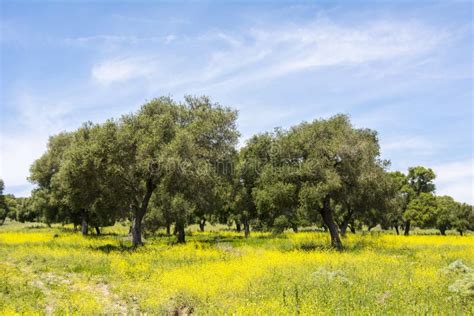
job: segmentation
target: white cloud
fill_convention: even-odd
[[[125,47],[134,45],[143,44],[168,44],[177,39],[177,37],[173,34],[169,34],[165,36],[144,36],[146,37],[123,35],[119,35],[104,34],[100,35],[86,36],[79,37],[67,38],[63,40],[63,43],[67,45],[85,47],[98,47],[112,49],[121,49]]]
[[[470,158],[463,160],[450,162],[433,166],[432,168],[437,175],[436,181],[437,187],[437,195],[449,195],[459,201],[474,204],[474,158]]]
[[[27,184],[27,178],[29,175],[29,167],[33,162],[37,158],[43,153],[46,148],[46,143],[49,135],[6,136],[4,135],[0,135],[1,140],[0,169],[0,177],[4,180],[7,190],[13,186],[18,186]]]
[[[175,35],[171,34],[170,34],[168,35],[164,38],[164,43],[167,44],[168,44],[172,42],[178,38]]]
[[[182,40],[185,45],[193,48],[193,53],[191,57],[188,50],[176,50],[172,56],[164,56],[158,61],[154,53],[137,54],[131,47],[121,47],[119,54],[128,53],[128,57],[113,57],[93,66],[92,75],[95,80],[105,84],[133,79],[139,77],[154,78],[148,82],[156,87],[169,84],[194,86],[198,89],[209,88],[234,87],[244,84],[251,84],[264,80],[270,80],[296,72],[312,70],[325,67],[362,65],[374,62],[387,62],[387,66],[391,66],[390,75],[396,72],[393,60],[405,67],[401,60],[412,59],[434,49],[447,37],[446,33],[413,21],[376,21],[354,26],[335,23],[329,20],[318,20],[311,23],[298,25],[292,24],[269,24],[244,30],[239,33],[232,33],[219,30],[204,33],[193,38],[184,36],[177,38],[170,34],[161,41],[165,43]],[[184,65],[180,62],[169,62],[177,59],[196,62]],[[162,68],[166,68],[165,76],[158,71]]]
[[[15,122],[10,122],[8,126],[4,125],[0,134],[0,177],[4,180],[7,193],[11,187],[28,185],[29,166],[45,151],[47,142],[50,135],[57,133],[69,127],[66,118],[74,109],[69,103],[57,101],[55,104],[45,96],[39,98],[25,92],[17,94],[9,103],[9,107],[15,112]]]
[[[214,38],[219,39],[225,37],[228,42],[239,43],[226,49],[213,52],[207,68],[207,79],[221,85],[228,75],[232,75],[229,80],[232,87],[237,83],[249,83],[265,79],[272,79],[295,72],[309,70],[324,67],[358,65],[378,61],[384,61],[403,58],[412,58],[433,49],[446,37],[445,33],[434,30],[418,23],[408,21],[390,22],[382,21],[369,23],[365,25],[353,26],[339,25],[326,20],[303,25],[295,25],[271,26],[251,29],[237,37],[217,31]]]
[[[440,148],[440,143],[434,143],[422,137],[418,136],[400,136],[395,140],[381,143],[381,148],[384,153],[404,152],[408,151],[426,155],[432,153],[436,150]]]
[[[150,59],[134,58],[125,58],[121,59],[112,59],[101,62],[93,66],[92,71],[92,76],[94,80],[102,84],[109,84],[114,82],[125,81],[131,79],[150,75],[154,71],[156,71],[156,62]]]

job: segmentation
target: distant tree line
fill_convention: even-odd
[[[280,233],[287,229],[299,229],[315,225],[329,232],[332,247],[342,249],[341,235],[367,227],[369,231],[377,225],[407,235],[413,226],[438,229],[443,236],[448,229],[456,229],[461,235],[467,230],[474,230],[473,206],[459,203],[449,196],[435,196],[434,171],[421,166],[410,168],[407,173],[388,171],[389,161],[381,160],[377,134],[374,130],[353,128],[347,116],[339,114],[330,118],[304,122],[287,130],[279,129],[251,137],[242,148],[238,149],[237,111],[212,102],[208,97],[187,97],[181,103],[166,97],[155,99],[142,106],[139,111],[100,124],[86,123],[73,132],[66,132],[50,137],[46,152],[31,165],[29,180],[36,185],[29,198],[16,198],[11,195],[3,195],[3,180],[0,189],[0,223],[7,217],[20,221],[41,221],[47,223],[71,223],[86,235],[93,228],[99,235],[101,227],[113,225],[117,221],[130,219],[133,245],[141,245],[144,231],[154,232],[164,227],[168,234],[175,234],[178,242],[185,242],[185,227],[196,222],[203,231],[207,222],[232,224],[247,237],[252,229]]]

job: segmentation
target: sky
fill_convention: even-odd
[[[432,168],[437,175],[437,195],[450,195],[462,202],[474,203],[473,106],[473,3],[469,1],[323,1],[305,2],[265,1],[254,5],[252,1],[218,2],[84,1],[0,1],[0,177],[5,181],[5,192],[28,197],[33,186],[27,179],[31,163],[45,151],[48,137],[62,131],[74,130],[86,121],[99,122],[135,111],[148,100],[165,94],[182,101],[184,95],[207,95],[220,104],[238,109],[242,145],[253,134],[341,113],[349,114],[355,127],[375,129],[378,133],[383,158],[391,161],[391,170],[407,171],[407,167],[421,165]]]

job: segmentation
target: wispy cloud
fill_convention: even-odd
[[[39,157],[45,149],[48,138],[51,134],[56,133],[69,127],[67,116],[75,109],[72,105],[66,102],[48,100],[48,97],[38,98],[24,91],[17,94],[14,99],[9,102],[10,108],[15,113],[16,121],[4,126],[0,133],[0,175],[8,186],[15,186],[25,188],[29,171],[29,167],[35,159]]]
[[[345,66],[353,66],[378,61],[384,61],[402,58],[413,58],[433,49],[446,37],[446,33],[434,30],[427,26],[414,22],[406,21],[402,22],[391,22],[379,21],[356,27],[340,25],[326,20],[302,25],[270,26],[250,29],[240,37],[232,41],[241,44],[213,53],[211,61],[206,70],[206,78],[218,85],[227,83],[232,86],[241,83],[250,83],[261,80],[270,80],[296,72],[313,70],[324,67]]]
[[[136,45],[151,44],[169,44],[175,40],[176,40],[177,36],[173,34],[169,34],[164,36],[149,36],[145,37],[139,36],[111,35],[104,34],[104,35],[83,36],[63,39],[64,44],[73,46],[92,47],[113,48],[118,49],[132,46]]]
[[[256,41],[256,45],[264,47],[270,47],[279,63],[272,68],[270,73],[276,75],[316,67],[357,64],[399,57],[410,57],[432,49],[437,45],[444,34],[437,33],[428,27],[415,22],[406,21],[402,23],[396,22],[378,21],[355,27],[353,25],[349,26],[339,25],[330,21],[322,21],[303,26],[296,26],[270,30],[254,29],[252,33]]]
[[[446,38],[446,33],[414,21],[376,21],[357,26],[338,24],[326,19],[300,25],[289,24],[279,25],[267,25],[245,29],[239,33],[232,33],[218,30],[193,37],[182,37],[181,40],[192,46],[200,47],[195,52],[196,58],[205,61],[192,67],[181,67],[171,70],[176,78],[187,78],[184,80],[175,80],[176,84],[192,84],[204,87],[216,87],[241,85],[263,80],[270,80],[296,72],[315,70],[323,67],[350,66],[379,62],[414,58],[432,50]],[[132,79],[141,76],[153,76],[150,66],[137,63],[128,59],[122,60],[120,56],[115,56],[95,66],[92,71],[94,78],[107,82]],[[154,59],[153,53],[134,56],[139,59]],[[198,42],[205,42],[208,47],[215,47],[210,50]],[[180,50],[177,55],[189,53]],[[167,63],[166,59],[160,62]],[[180,40],[172,37],[174,41]],[[223,46],[218,43],[227,44]]]
[[[418,154],[424,155],[431,154],[436,150],[440,149],[441,145],[439,143],[435,143],[424,138],[419,136],[400,136],[395,140],[387,142],[381,142],[381,149],[387,153],[401,152],[414,151]]]
[[[46,143],[48,138],[48,134],[28,135],[16,136],[13,138],[1,133],[0,156],[0,175],[8,187],[13,186],[20,186],[28,184],[27,178],[29,174],[29,167],[42,153],[46,148]]]
[[[140,58],[124,58],[118,59],[107,60],[94,65],[91,72],[93,79],[102,84],[109,84],[115,82],[124,81],[140,77],[148,76],[157,71],[157,64],[155,60]]]

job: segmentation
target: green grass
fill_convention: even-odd
[[[473,314],[474,292],[473,272],[469,268],[474,268],[474,236],[449,236],[419,235],[406,237],[384,232],[350,235],[342,240],[347,248],[341,253],[328,249],[328,234],[316,232],[288,233],[276,236],[266,233],[252,233],[249,239],[221,227],[202,233],[191,227],[187,245],[175,245],[173,237],[149,237],[145,246],[135,250],[131,250],[127,226],[119,224],[104,230],[104,235],[83,237],[68,227],[55,226],[49,228],[41,224],[7,222],[4,226],[0,226],[0,314],[67,314],[142,313],[159,314],[233,314],[244,315],[267,314],[380,314]],[[466,267],[466,271],[450,266],[453,262]]]

